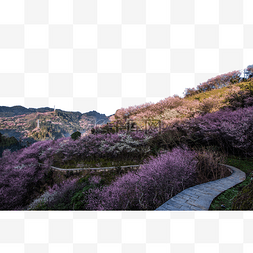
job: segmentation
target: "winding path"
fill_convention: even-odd
[[[137,169],[141,166],[139,165],[125,165],[127,166],[123,166],[105,167],[87,168],[77,168],[65,169],[59,168],[52,166],[51,165],[51,169],[56,170],[61,171],[65,173],[70,172],[76,173],[82,171],[93,171],[91,170],[102,171],[115,170],[119,167],[122,169],[133,168]]]
[[[225,178],[220,179],[191,187],[186,189],[170,199],[154,211],[184,211],[188,210],[197,211],[204,211],[208,210],[214,198],[226,190],[240,183],[246,179],[246,174],[242,171],[232,166],[220,164],[226,166],[232,173],[231,175]],[[80,171],[90,171],[94,170],[101,171],[107,171],[112,169],[116,169],[117,167],[88,168],[82,168],[66,169],[58,168],[51,166],[52,170],[57,170],[66,173],[69,171],[76,173]],[[137,169],[141,166],[139,165],[128,165],[126,166],[121,166],[122,169],[132,168]]]
[[[200,211],[204,211],[208,210],[214,198],[224,191],[234,186],[239,183],[240,183],[246,179],[246,174],[240,170],[232,166],[221,164],[229,168],[232,173],[231,175],[225,178],[220,179],[191,187],[186,189],[170,199],[154,211],[181,211],[190,210],[195,211],[199,210]]]

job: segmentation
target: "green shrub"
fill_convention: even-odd
[[[78,131],[74,132],[72,135],[71,133],[71,137],[73,140],[77,140],[81,135],[82,134]]]

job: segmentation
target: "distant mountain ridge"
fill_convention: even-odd
[[[22,106],[14,106],[10,107],[4,106],[0,106],[0,117],[11,117],[19,115],[28,114],[38,112],[42,113],[45,112],[54,111],[54,109],[47,107],[35,109],[36,108],[30,108],[28,109]]]
[[[16,106],[10,107],[4,106],[0,106],[0,133],[1,133],[8,137],[14,137],[18,139],[28,140],[33,142],[34,141],[50,139],[57,139],[63,137],[69,137],[73,132],[78,131],[82,133],[87,131],[96,125],[100,125],[105,124],[109,121],[109,116],[104,115],[106,114],[101,114],[96,111],[90,111],[86,113],[66,111],[58,109],[55,110],[52,108],[47,107],[35,109],[36,108],[26,108],[22,106]],[[38,125],[38,119],[39,121],[39,128]]]
[[[29,114],[39,112],[41,113],[53,111],[55,110],[52,108],[47,107],[37,108],[28,108],[21,106],[14,106],[10,107],[4,106],[0,106],[0,117],[12,117],[25,114]],[[107,116],[105,114],[101,114],[94,110],[82,114],[89,116],[100,118],[108,118],[113,115]],[[77,112],[69,112],[72,113],[76,113],[81,114],[83,113]],[[59,109],[56,110],[60,111],[67,112]]]

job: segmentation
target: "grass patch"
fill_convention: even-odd
[[[233,166],[241,170],[246,173],[246,180],[241,183],[227,190],[216,197],[211,204],[209,210],[214,210],[218,211],[223,210],[232,210],[232,206],[234,198],[241,192],[244,187],[250,184],[251,180],[251,174],[253,171],[253,159],[244,159],[237,157],[233,156],[229,156],[227,159],[226,164],[229,165]]]
[[[224,96],[227,92],[232,86],[230,87],[225,87],[218,89],[216,89],[209,91],[204,92],[197,94],[191,96],[184,99],[191,101],[198,100],[201,102],[205,99],[210,97],[213,96],[220,97],[224,97]]]

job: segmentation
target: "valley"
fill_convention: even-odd
[[[118,109],[114,115],[109,116],[101,115],[95,111],[84,114],[76,112],[65,112],[61,110],[47,110],[42,108],[28,113],[28,109],[14,112],[0,110],[2,114],[0,124],[1,131],[7,131],[7,135],[17,134],[20,142],[30,139],[34,142],[18,150],[8,149],[8,145],[15,145],[15,140],[9,136],[1,136],[1,144],[4,148],[0,162],[0,180],[1,192],[0,196],[1,210],[57,210],[154,210],[171,198],[189,187],[225,177],[227,172],[222,170],[219,164],[229,164],[245,171],[247,180],[223,193],[214,200],[211,210],[220,210],[221,201],[225,202],[227,210],[253,210],[249,197],[252,188],[253,128],[253,68],[249,65],[247,78],[242,78],[239,71],[233,71],[210,79],[195,88],[187,89],[184,98],[176,96],[166,98],[156,103],[149,103]],[[81,167],[85,165],[98,167],[112,165],[112,162],[118,166],[116,170],[98,172],[94,171],[81,175],[70,173],[64,174],[52,170],[52,166],[60,168],[72,168]],[[160,129],[154,126],[148,129],[142,124],[147,121],[162,121],[164,126]],[[129,124],[130,120],[137,127],[138,131],[127,131],[123,129],[118,130],[119,125]],[[125,164],[130,165],[131,161],[134,165],[140,165],[140,169],[124,171],[120,167]],[[110,124],[100,124],[105,121]]]

